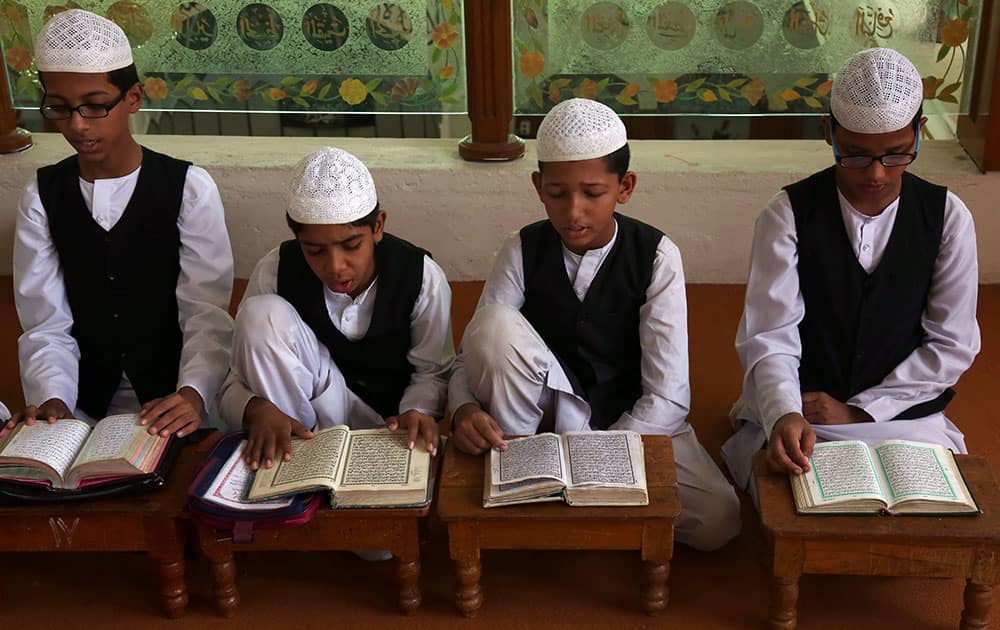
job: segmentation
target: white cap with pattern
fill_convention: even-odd
[[[133,63],[131,46],[125,34],[119,26],[110,20],[90,12],[79,9],[73,9],[56,14],[41,30],[36,40],[35,51],[36,66],[39,71],[48,72],[100,73],[125,68]]]
[[[328,147],[307,156],[297,164],[290,188],[290,196],[287,211],[292,220],[305,224],[346,224],[365,217],[374,210],[377,204],[377,196],[373,180],[367,168],[357,157],[341,149]]]
[[[836,76],[831,93],[831,111],[838,124],[853,132],[868,134],[875,134],[893,132],[904,128],[910,124],[920,108],[923,98],[923,86],[919,72],[907,58],[895,50],[884,48],[872,48],[860,52],[851,57]]]
[[[559,103],[547,114],[538,128],[536,145],[537,159],[542,162],[575,161],[604,157],[623,147],[627,142],[626,129],[621,119],[611,108],[597,101],[580,98],[573,98]]]

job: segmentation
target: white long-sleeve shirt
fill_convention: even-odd
[[[233,326],[228,310],[233,280],[233,258],[220,195],[215,183],[205,170],[191,165],[187,170],[178,222],[180,237],[180,269],[176,291],[179,324],[184,335],[177,387],[190,386],[198,392],[208,410],[213,406],[228,366]],[[61,399],[72,411],[77,404],[80,351],[77,343],[70,333],[73,322],[58,254],[50,234],[48,218],[39,196],[37,179],[32,179],[21,198],[16,219],[13,264],[15,303],[24,332],[19,339],[19,360],[26,403],[36,405],[52,398]],[[109,231],[121,218],[135,189],[141,167],[126,176],[89,182],[79,179],[82,196],[96,223]],[[120,390],[132,391],[124,375]]]
[[[798,327],[806,311],[799,285],[796,231],[791,204],[784,190],[775,196],[756,222],[744,312],[738,329],[736,348],[745,373],[743,394],[734,411],[734,419],[755,422],[768,437],[778,419],[786,414],[803,412],[798,371],[801,349]],[[942,239],[922,320],[925,341],[876,386],[860,392],[845,403],[866,411],[877,423],[888,421],[909,407],[933,399],[955,383],[980,350],[980,333],[976,317],[978,270],[975,231],[971,213],[957,196],[949,191],[946,198]],[[899,198],[878,215],[871,218],[859,212],[838,192],[844,225],[859,263],[869,274],[881,260],[898,210]],[[854,427],[863,433],[865,426]]]
[[[641,364],[642,396],[609,429],[634,431],[646,434],[674,434],[683,427],[690,405],[686,296],[680,252],[669,238],[663,236],[657,245],[650,283],[646,290],[646,300],[639,310],[639,338],[642,351]],[[520,310],[525,300],[525,288],[521,240],[519,233],[510,237],[500,249],[493,268],[484,286],[477,308],[492,304],[504,304]],[[567,275],[578,298],[582,301],[617,238],[617,224],[615,234],[606,246],[578,255],[563,246],[563,258]],[[476,400],[468,384],[463,357],[460,353],[455,362],[449,390],[449,403],[453,410]]]
[[[415,367],[400,402],[399,413],[415,410],[438,418],[442,416],[447,398],[448,377],[455,354],[450,322],[451,291],[443,270],[430,257],[424,256],[422,286],[410,314],[411,345],[406,358]],[[355,298],[347,294],[333,292],[324,286],[324,295],[328,313],[334,326],[352,342],[365,337],[372,320],[378,287],[377,276],[370,286]],[[221,399],[221,412],[228,425],[234,427],[241,426],[245,407],[255,395],[234,373],[230,372],[223,387]],[[258,295],[277,294],[277,280],[281,248],[275,248],[257,263],[242,300]]]

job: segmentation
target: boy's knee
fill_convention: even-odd
[[[240,307],[235,320],[235,335],[245,341],[260,340],[271,338],[275,332],[279,334],[294,327],[294,323],[301,318],[291,304],[283,298],[275,294],[263,294],[248,298]]]
[[[741,531],[741,522],[740,501],[733,487],[727,484],[717,488],[699,505],[694,510],[690,525],[679,540],[691,547],[703,551],[713,551],[720,548],[736,537]],[[680,519],[684,519],[683,512]]]
[[[462,343],[462,352],[467,358],[467,363],[486,371],[503,368],[513,349],[517,346],[526,326],[530,327],[519,311],[511,306],[499,304],[490,304],[478,309],[466,329]]]

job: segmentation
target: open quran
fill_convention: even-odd
[[[513,504],[563,500],[570,505],[597,506],[648,505],[648,497],[641,435],[630,431],[587,431],[562,434],[545,433],[507,441],[507,451],[491,450],[486,462],[484,507],[493,507]]]
[[[810,469],[807,473],[790,476],[797,513],[804,514],[975,514],[981,513],[962,477],[952,452],[940,445],[900,440],[889,440],[871,446],[859,441],[834,441],[817,444],[810,459]]]
[[[147,427],[139,425],[139,417],[133,413],[106,417],[93,427],[82,421],[74,419],[63,419],[51,424],[41,420],[31,425],[20,423],[0,437],[0,479],[27,484],[48,486],[61,489],[78,489],[134,476],[147,475],[154,472],[166,452],[170,438],[148,434]]]
[[[280,458],[271,469],[259,468],[254,476],[246,499],[254,501],[320,490],[329,490],[332,507],[418,506],[429,503],[429,486],[431,458],[422,439],[418,439],[413,449],[407,448],[408,436],[406,431],[391,432],[386,429],[351,430],[344,424],[318,431],[311,439],[292,438],[292,457],[288,462]]]

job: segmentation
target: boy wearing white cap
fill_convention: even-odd
[[[246,427],[250,433],[245,458],[252,469],[273,466],[277,458],[291,458],[290,437],[310,438],[313,431],[340,424],[366,428],[382,426],[408,430],[411,449],[419,433],[433,455],[438,441],[438,421],[446,404],[447,378],[454,354],[450,325],[451,294],[444,273],[427,252],[384,231],[386,212],[381,212],[371,174],[358,158],[341,149],[327,148],[305,157],[296,167],[285,217],[295,237],[269,252],[255,267],[237,315],[231,371],[223,388],[221,405],[224,419],[232,428]]]
[[[723,456],[739,485],[752,491],[751,458],[766,443],[768,464],[776,470],[799,474],[808,470],[808,458],[816,441],[906,439],[941,444],[959,453],[967,452],[962,434],[942,413],[954,394],[950,387],[971,364],[981,345],[976,315],[978,280],[976,241],[971,213],[955,194],[906,172],[919,150],[923,90],[919,73],[905,57],[890,49],[868,49],[853,56],[835,78],[826,138],[833,150],[835,165],[789,186],[775,196],[756,222],[744,313],[735,343],[745,372],[744,391],[731,413],[736,432],[723,447]]]
[[[36,41],[35,58],[44,92],[40,112],[58,128],[77,154],[40,170],[23,193],[17,214],[13,262],[15,301],[24,334],[18,339],[21,374],[27,407],[10,422],[73,417],[93,421],[111,413],[140,412],[151,433],[188,435],[198,427],[224,378],[233,328],[227,309],[232,286],[232,258],[220,195],[206,171],[140,146],[129,133],[128,118],[141,107],[142,91],[127,38],[117,24],[87,11],[71,10],[55,15],[43,28]]]
[[[610,108],[593,100],[571,99],[554,106],[540,125],[537,137],[539,169],[531,178],[549,219],[530,224],[504,243],[485,285],[476,313],[466,330],[450,384],[455,443],[463,451],[477,453],[492,447],[504,449],[503,435],[533,434],[537,432],[618,429],[672,436],[682,509],[675,528],[677,540],[706,551],[722,546],[740,531],[739,503],[733,489],[697,439],[686,419],[690,404],[684,277],[678,248],[658,229],[615,212],[616,205],[628,202],[636,186],[636,174],[628,170],[630,154],[624,124]]]

